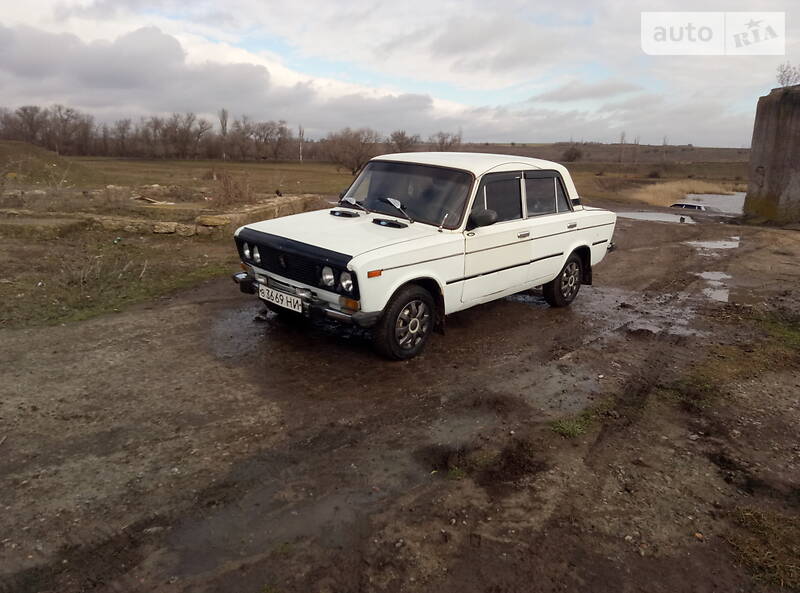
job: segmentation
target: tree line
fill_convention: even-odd
[[[243,161],[254,160],[320,160],[333,162],[355,174],[368,159],[382,152],[405,152],[419,150],[457,150],[462,141],[461,133],[436,132],[424,142],[420,136],[398,129],[385,137],[371,128],[345,128],[318,139],[306,139],[303,127],[298,125],[297,132],[283,120],[258,121],[246,115],[232,118],[227,109],[220,109],[214,122],[193,113],[174,113],[168,116],[153,115],[137,119],[123,118],[110,123],[96,121],[93,115],[60,104],[47,107],[26,105],[15,109],[0,107],[0,139],[24,141],[54,151],[60,155],[95,156],[159,159],[214,159]]]

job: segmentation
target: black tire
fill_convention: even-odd
[[[577,254],[572,254],[567,260],[564,266],[555,279],[543,285],[542,289],[544,298],[549,305],[553,307],[566,307],[575,299],[579,291],[581,282],[583,275],[582,262],[580,258]]]
[[[378,322],[373,329],[373,341],[376,349],[384,356],[393,360],[406,360],[418,355],[424,348],[434,328],[435,313],[435,304],[429,292],[420,286],[411,284],[402,288],[391,298]]]

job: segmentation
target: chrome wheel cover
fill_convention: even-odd
[[[425,337],[429,331],[431,315],[429,307],[420,299],[415,299],[404,306],[397,318],[395,324],[395,338],[398,345],[405,350],[409,350],[417,346]]]
[[[560,285],[561,295],[568,301],[574,298],[578,291],[580,284],[580,265],[575,261],[570,261],[565,267],[561,274]]]

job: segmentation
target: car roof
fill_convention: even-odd
[[[521,165],[525,168],[542,169],[553,169],[566,174],[566,168],[559,164],[551,161],[520,156],[471,152],[411,152],[388,154],[374,157],[372,160],[407,162],[439,166],[466,170],[478,176],[503,165]]]

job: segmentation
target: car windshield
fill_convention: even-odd
[[[472,180],[472,176],[464,171],[418,164],[382,161],[369,162],[348,191],[345,197],[352,197],[372,211],[393,216],[400,214],[396,208],[385,200],[390,199],[398,200],[407,216],[413,220],[454,230],[459,226],[467,201]]]

